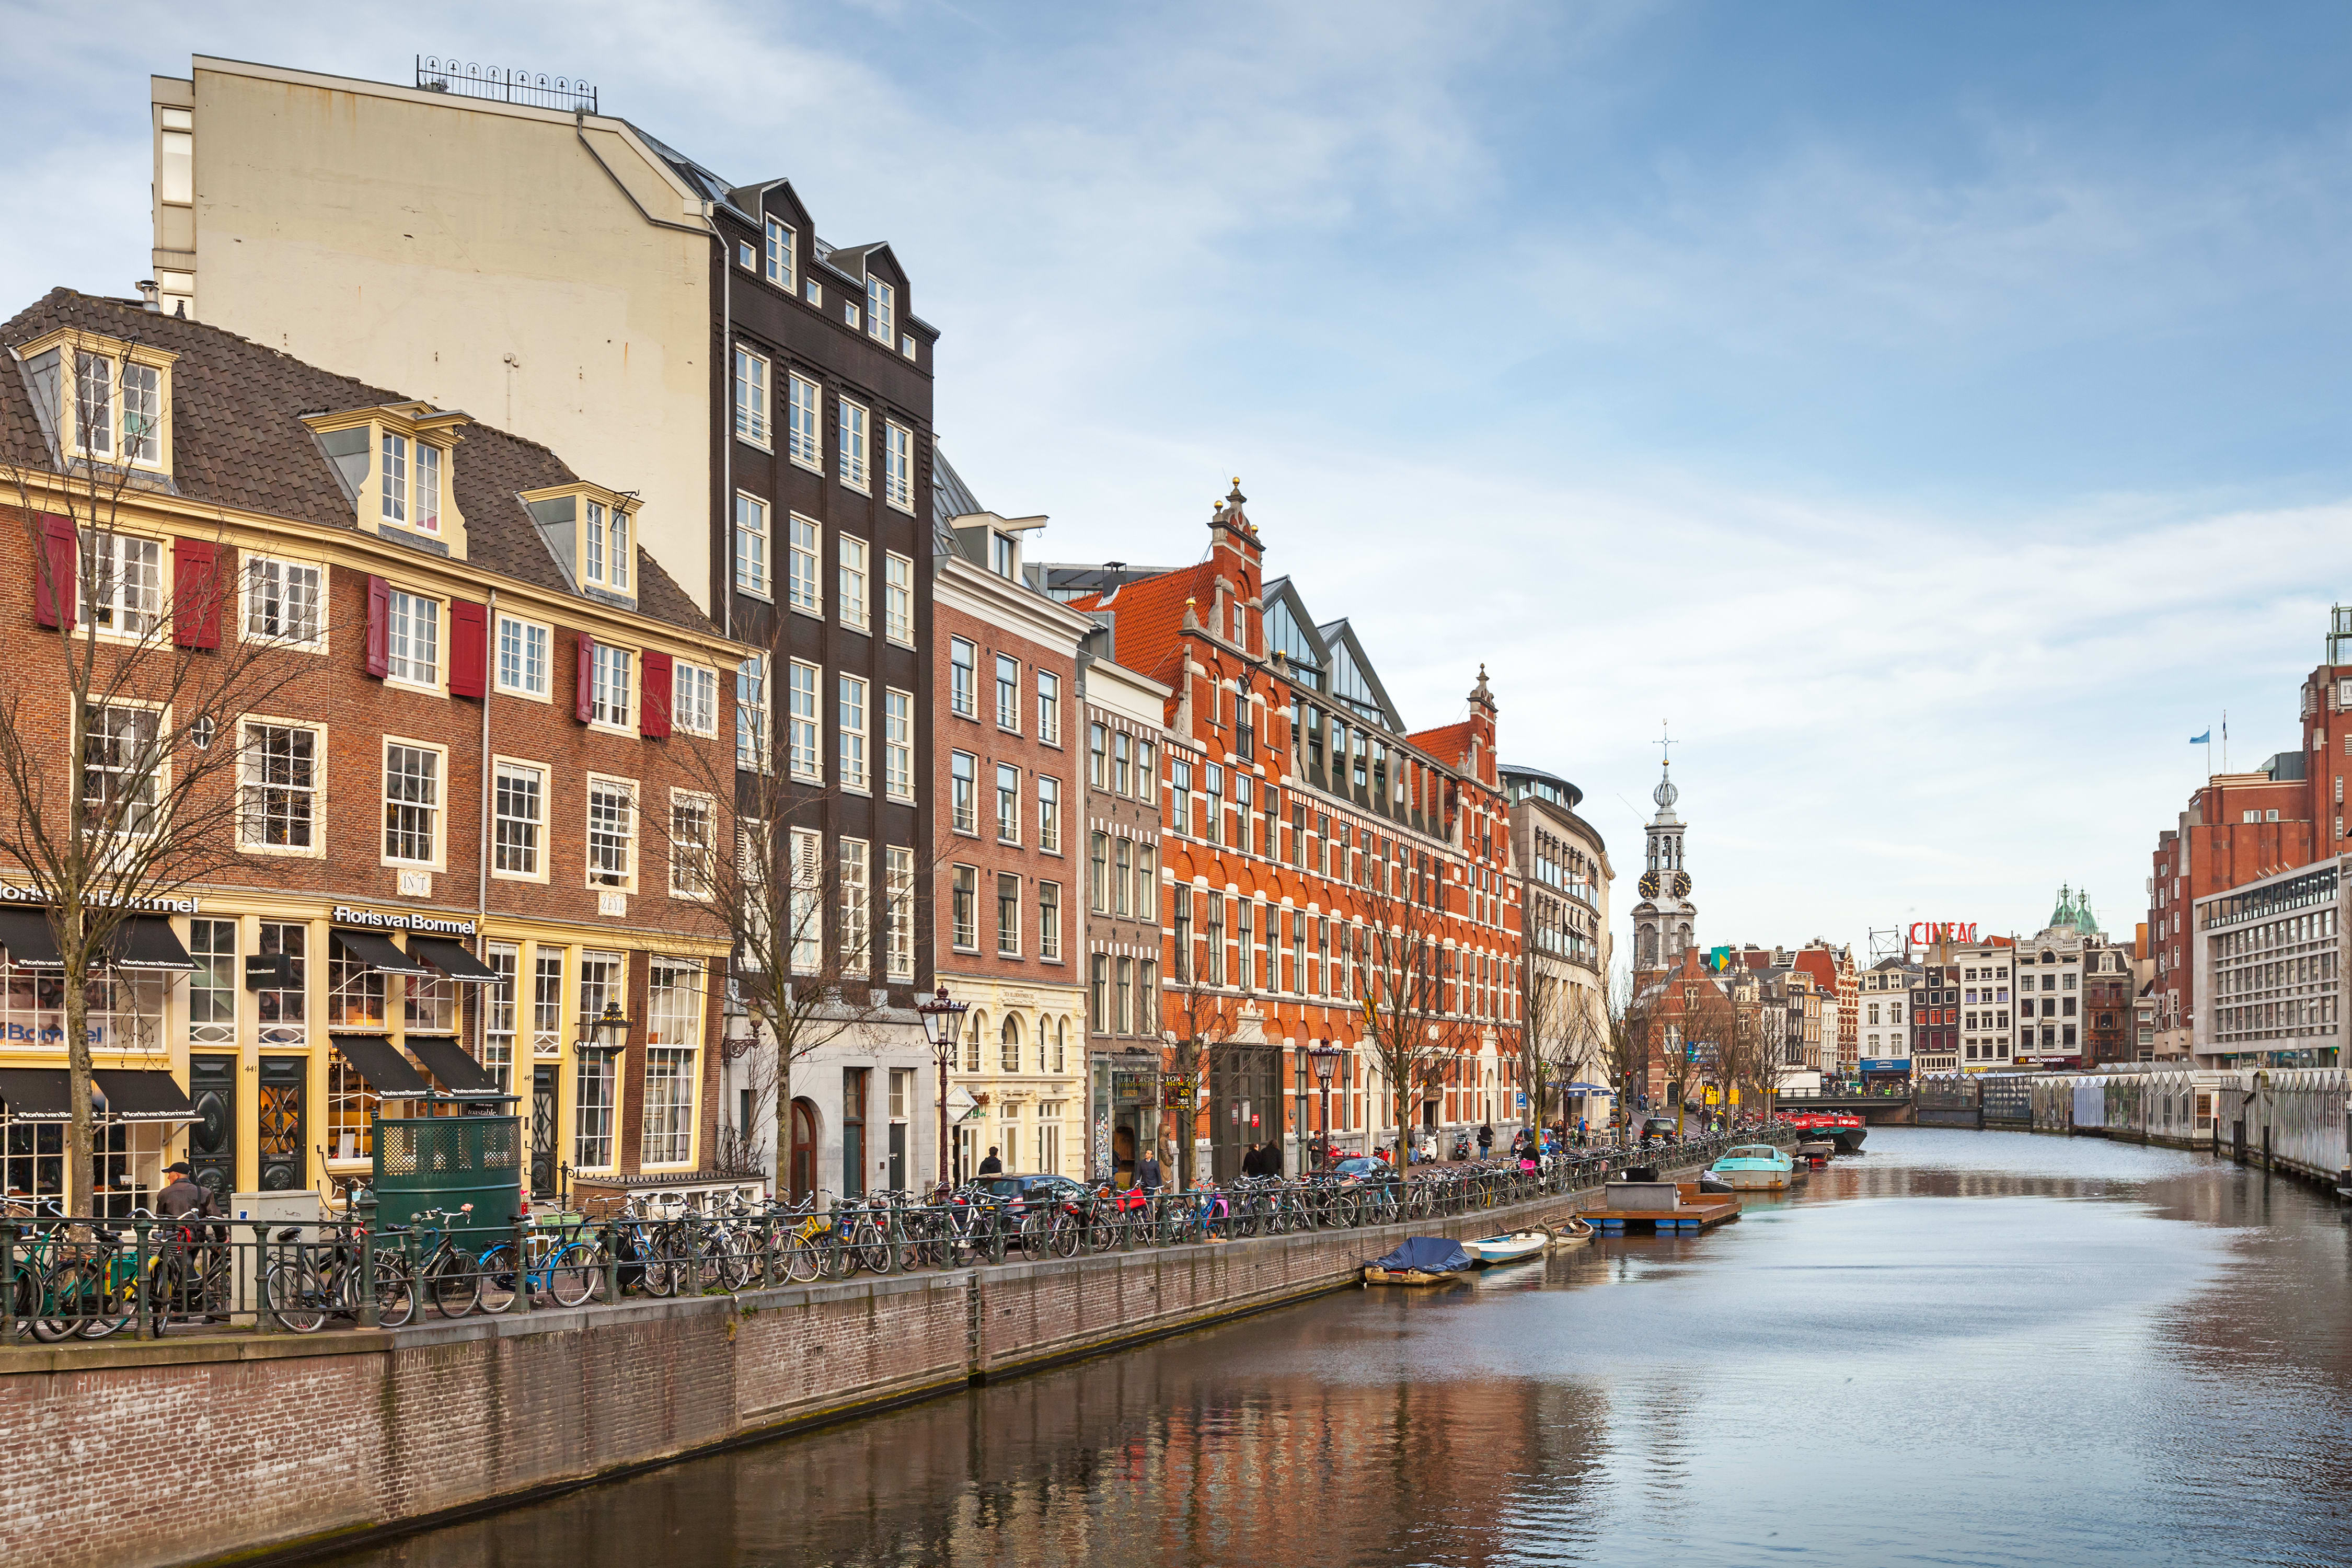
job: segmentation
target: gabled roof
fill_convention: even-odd
[[[206,323],[148,311],[138,303],[90,296],[59,287],[0,327],[0,347],[12,349],[67,326],[153,346],[176,354],[172,373],[173,492],[186,498],[283,519],[359,531],[353,510],[303,415],[415,403],[408,395],[337,375]],[[467,424],[450,468],[451,490],[466,524],[468,565],[585,603],[519,497],[520,492],[558,487],[589,477],[617,489],[629,485],[629,475],[582,476],[540,444],[476,422]],[[24,374],[13,364],[0,364],[0,461],[47,469],[55,461]],[[717,629],[642,546],[636,552],[637,614],[705,635]]]
[[[1103,620],[1107,614],[1113,618],[1113,658],[1125,668],[1171,687],[1179,686],[1181,640],[1187,599],[1202,600],[1213,592],[1214,564],[1206,561],[1138,582],[1126,584],[1108,594],[1092,594],[1071,601],[1071,607]]]
[[[1442,764],[1458,770],[1466,769],[1468,746],[1475,728],[1470,721],[1465,721],[1435,729],[1410,733],[1406,739]]]

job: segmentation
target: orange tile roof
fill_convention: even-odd
[[[1108,611],[1115,616],[1114,658],[1120,666],[1169,686],[1181,686],[1177,662],[1187,597],[1198,599],[1211,593],[1213,583],[1213,563],[1204,562],[1120,586],[1112,595],[1093,595],[1073,601],[1070,607],[1083,612]]]
[[[1465,721],[1458,723],[1408,734],[1407,741],[1446,766],[1460,769],[1466,755],[1473,727],[1471,721]]]

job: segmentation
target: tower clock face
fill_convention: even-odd
[[[1661,888],[1661,880],[1659,873],[1655,870],[1649,870],[1643,875],[1638,884],[1639,890],[1644,899],[1655,899],[1659,894]]]
[[[1686,872],[1677,871],[1674,876],[1671,886],[1673,894],[1678,900],[1687,897],[1691,888],[1691,880]]]

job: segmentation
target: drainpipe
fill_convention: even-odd
[[[490,711],[495,689],[496,593],[494,585],[488,590],[485,610],[485,668],[478,760],[481,782],[478,827],[478,880],[477,954],[487,964],[487,912],[493,798]],[[487,1045],[488,996],[477,1001],[476,1061],[481,1060]],[[510,1079],[515,1068],[509,1062]],[[515,979],[519,992],[520,973]]]

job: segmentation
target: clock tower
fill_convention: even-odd
[[[1694,946],[1695,907],[1689,900],[1691,880],[1684,863],[1684,826],[1674,810],[1679,793],[1671,779],[1670,758],[1662,760],[1662,776],[1652,795],[1658,809],[1647,827],[1644,868],[1637,884],[1642,900],[1633,912],[1635,974],[1669,969],[1678,963],[1685,952]]]

